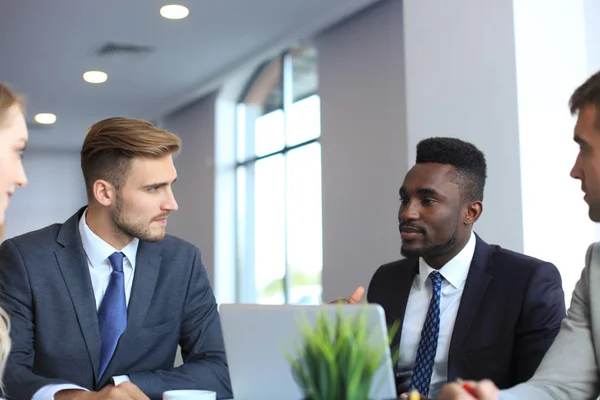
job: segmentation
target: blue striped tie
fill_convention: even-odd
[[[103,375],[113,355],[120,337],[125,330],[127,325],[127,312],[124,282],[123,262],[124,254],[120,252],[115,252],[108,258],[113,268],[107,288],[98,311],[98,318],[101,341],[100,373],[98,379]]]
[[[438,271],[432,271],[429,276],[432,282],[432,287],[433,291],[424,325],[422,331],[409,390],[416,389],[423,396],[428,397],[431,379],[437,347],[439,334],[440,316],[440,301],[442,276]]]

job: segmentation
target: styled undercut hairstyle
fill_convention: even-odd
[[[585,107],[591,105],[596,109],[596,125],[600,130],[600,71],[599,71],[586,80],[583,84],[576,89],[572,95],[569,102],[569,106],[571,114],[574,115],[581,111]]]
[[[485,156],[479,149],[472,144],[455,138],[437,137],[423,140],[417,144],[416,164],[427,163],[436,163],[455,166],[456,172],[454,180],[459,184],[461,190],[461,198],[463,202],[483,201],[483,197],[487,171]]]
[[[115,117],[100,121],[89,128],[81,150],[81,166],[89,199],[93,199],[93,183],[100,179],[106,180],[119,191],[125,182],[133,158],[160,158],[170,155],[175,155],[180,149],[182,141],[174,134],[158,128],[149,121],[137,119],[120,117]]]

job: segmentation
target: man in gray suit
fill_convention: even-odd
[[[217,306],[198,249],[185,241],[165,234],[167,216],[178,209],[171,187],[177,177],[172,157],[180,148],[179,138],[145,121],[123,118],[110,118],[90,127],[81,151],[81,163],[88,195],[88,205],[63,224],[56,224],[4,242],[0,248],[0,303],[10,315],[12,325],[11,336],[13,344],[4,380],[7,396],[12,399],[160,399],[164,391],[174,389],[204,389],[217,392],[219,398],[232,397]],[[173,368],[178,343],[181,347],[184,365]]]
[[[586,265],[573,293],[571,305],[558,335],[532,378],[527,382],[506,390],[500,391],[489,381],[471,382],[477,397],[470,395],[457,383],[446,385],[442,391],[441,398],[449,400],[468,400],[476,398],[488,400],[584,400],[597,399],[600,393],[600,320],[600,242],[590,246],[586,258]],[[585,200],[589,206],[589,218],[595,222],[600,222],[600,71],[590,78],[574,92],[570,100],[570,107],[573,114],[579,113],[574,132],[574,139],[581,147],[571,174],[572,177],[581,181]]]

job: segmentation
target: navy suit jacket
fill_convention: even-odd
[[[558,333],[562,321],[566,315],[564,295],[560,274],[553,264],[504,249],[496,245],[489,245],[477,237],[476,247],[464,288],[452,334],[448,357],[448,381],[458,378],[480,380],[488,377],[500,388],[507,388],[528,380],[533,374]],[[379,304],[384,308],[388,325],[398,321],[403,323],[406,306],[413,280],[418,271],[418,258],[408,258],[381,266],[374,275],[369,285],[367,298],[369,302]],[[398,349],[402,326],[392,341],[392,349]]]
[[[127,327],[104,374],[98,377],[101,345],[95,300],[87,263],[78,228],[83,209],[62,225],[58,224],[5,241],[0,248],[0,303],[10,315],[12,346],[4,379],[7,397],[13,399],[30,399],[37,390],[48,384],[73,383],[91,390],[97,390],[109,383],[112,376],[125,375],[152,399],[160,399],[164,391],[174,389],[203,389],[216,391],[219,398],[231,398],[231,388],[217,307],[198,248],[169,234],[161,242],[151,243],[140,241],[128,311]],[[173,367],[178,344],[181,345],[184,364],[178,368]]]

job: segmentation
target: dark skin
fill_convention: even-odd
[[[454,166],[434,163],[421,163],[416,165],[408,172],[400,189],[400,195],[401,203],[398,215],[399,227],[402,240],[402,253],[406,256],[421,256],[433,269],[440,269],[463,249],[470,237],[473,223],[477,221],[482,211],[482,205],[481,201],[465,202],[461,199],[460,177],[456,178],[456,170]]]
[[[407,174],[399,191],[401,203],[398,214],[399,228],[402,240],[402,254],[408,257],[422,257],[429,266],[438,270],[444,266],[464,248],[470,237],[473,223],[478,219],[482,211],[482,205],[481,201],[465,202],[461,197],[460,177],[457,179],[455,166],[433,163],[422,163],[414,166]],[[408,398],[409,394],[404,392],[401,397]],[[427,397],[420,396],[421,400]]]
[[[482,212],[482,201],[464,201],[461,197],[461,180],[456,175],[456,168],[450,165],[434,163],[421,163],[416,165],[408,172],[400,189],[401,202],[398,217],[402,240],[402,253],[408,256],[422,256],[429,266],[435,269],[440,269],[463,249],[468,241],[472,230],[472,226],[479,218]],[[340,302],[354,304],[359,303],[364,295],[365,291],[364,287],[359,286],[349,298],[337,300],[331,303]]]

